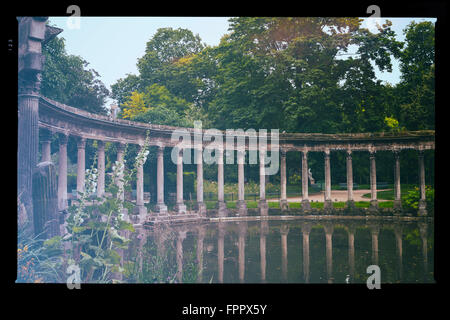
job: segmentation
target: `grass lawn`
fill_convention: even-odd
[[[377,194],[377,198],[383,200],[394,200],[395,196],[394,193],[394,189],[390,189],[392,190],[380,191],[378,191]],[[401,185],[401,196],[403,197],[407,195],[408,191],[413,190],[417,186],[413,185]],[[363,195],[364,198],[369,198],[370,200],[371,195],[372,194],[368,193]]]

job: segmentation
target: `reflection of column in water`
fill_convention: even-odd
[[[205,232],[205,227],[203,226],[198,226],[197,231],[198,231],[197,244],[197,259],[198,267],[197,282],[202,282],[203,268],[203,247]]]
[[[223,222],[219,222],[218,225],[218,281],[223,284],[223,280],[224,260],[224,243],[225,229],[225,225]]]
[[[378,238],[380,227],[377,225],[374,224],[370,225],[370,226],[372,242],[372,264],[374,265],[378,265],[379,260],[378,257]]]
[[[138,233],[137,237],[138,241],[138,256],[137,254],[138,260],[138,266],[139,274],[143,273],[142,272],[143,264],[143,247],[146,241],[146,236],[147,238],[146,232],[143,230],[139,230]]]
[[[281,267],[282,273],[282,277],[285,282],[287,279],[287,261],[288,263],[287,256],[287,237],[289,230],[289,226],[285,224],[283,225],[282,225],[280,229],[281,239],[282,259],[282,269]]]
[[[183,264],[183,241],[186,237],[187,232],[185,231],[178,231],[177,242],[176,246],[177,254],[176,258],[177,262],[177,279],[180,284],[182,282]]]
[[[261,221],[260,228],[260,257],[261,277],[261,282],[265,282],[266,280],[266,237],[268,233],[268,221]]]
[[[334,228],[332,224],[327,224],[325,225],[324,226],[324,230],[326,238],[326,257],[327,271],[327,275],[328,283],[333,283],[332,270],[332,236]]]
[[[310,259],[309,250],[309,237],[311,229],[311,225],[309,223],[305,223],[301,226],[303,241],[303,270],[305,283],[309,283],[309,275],[310,277],[309,270]]]
[[[426,279],[428,275],[428,259],[427,240],[427,234],[428,228],[427,224],[423,222],[419,222],[419,228],[422,241],[422,251],[424,267],[424,279]]]
[[[238,260],[239,266],[239,278],[240,282],[244,282],[245,272],[245,240],[247,229],[247,222],[239,222],[238,225],[239,236],[238,241],[238,248],[239,256]]]
[[[347,229],[348,233],[348,258],[349,264],[350,276],[352,280],[354,279],[355,267],[355,249],[354,245],[355,233],[355,229],[357,229],[353,226],[349,226]]]
[[[401,225],[397,223],[394,227],[394,231],[396,240],[397,256],[398,262],[398,274],[397,272],[398,280],[401,281],[402,279],[403,271],[402,254],[403,250],[402,249],[402,225]]]

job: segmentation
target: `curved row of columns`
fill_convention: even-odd
[[[305,223],[301,225],[302,241],[303,278],[306,283],[310,283],[310,235],[312,223]],[[238,273],[240,282],[245,282],[245,253],[247,226],[247,222],[239,222],[238,227],[238,239],[237,243],[238,251]],[[333,272],[333,236],[334,228],[332,224],[324,224],[324,231],[326,242],[326,271],[328,283],[334,283]],[[219,221],[217,232],[217,242],[218,276],[217,280],[220,284],[224,282],[224,262],[225,258],[224,249],[224,240],[227,232],[225,223]],[[267,264],[266,243],[266,239],[269,232],[268,221],[261,221],[260,226],[260,267],[261,281],[266,283],[266,268]],[[283,281],[287,281],[287,270],[288,258],[287,239],[289,232],[289,225],[280,225],[281,263],[281,272]],[[403,228],[401,224],[396,224],[393,229],[395,236],[398,269],[397,270],[397,278],[402,280],[403,274]],[[355,238],[356,226],[346,227],[348,238],[348,255],[349,273],[350,279],[354,279],[355,273]],[[205,234],[205,230],[203,226],[198,226],[197,231],[198,235],[197,240],[198,282],[202,282],[203,262],[203,250]],[[379,265],[379,239],[380,227],[374,223],[369,225],[371,235],[372,257],[371,264]],[[176,245],[177,269],[177,278],[181,283],[182,277],[183,245],[183,241],[186,237],[186,230],[177,231]],[[419,223],[420,234],[422,241],[422,252],[424,267],[424,276],[428,271],[428,257],[427,236],[428,228],[426,223]]]
[[[58,180],[58,201],[60,210],[67,208],[67,149],[68,135],[60,134]],[[158,214],[167,214],[167,207],[164,201],[164,146],[159,146],[157,153],[157,203],[154,210]],[[245,150],[237,150],[238,178],[238,200],[237,205],[240,215],[245,215],[247,209],[245,199],[244,178]],[[223,150],[217,149],[218,185],[218,207],[219,216],[226,216],[226,205],[224,195],[224,163]],[[186,208],[183,197],[183,149],[180,149],[177,156],[177,191],[175,211],[181,214],[186,213]],[[78,136],[77,147],[77,192],[84,191],[85,153],[86,139]],[[203,154],[202,149],[194,149],[196,154],[197,172],[197,210],[204,213],[206,209],[203,197]],[[105,193],[105,143],[98,139],[98,154],[97,163],[98,173],[97,194],[100,198]],[[324,154],[325,183],[324,202],[324,209],[332,209],[330,151],[325,149]],[[302,210],[311,210],[308,194],[308,151],[303,151],[301,163],[302,169]],[[424,154],[421,149],[418,154],[420,195],[419,208],[419,214],[426,215],[425,181]],[[376,165],[375,152],[370,152],[370,183],[371,191],[370,210],[375,212],[378,208],[376,180]],[[400,151],[394,151],[395,164],[394,169],[394,209],[401,209],[400,168]],[[286,186],[286,151],[280,150],[280,174],[281,192],[280,205],[281,209],[288,209]],[[265,187],[265,152],[259,152],[260,190],[258,208],[268,208]],[[354,207],[353,186],[352,151],[348,149],[346,158],[348,203],[349,208]],[[137,170],[136,205],[144,209],[144,173],[142,164]],[[42,146],[42,161],[50,161],[50,148],[51,134],[46,129],[41,140]],[[123,161],[124,144],[119,143],[117,157],[117,161]]]

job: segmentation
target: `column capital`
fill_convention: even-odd
[[[157,154],[159,155],[162,155],[164,151],[165,147],[166,146],[160,146],[162,145],[158,146],[157,150]]]
[[[351,159],[352,155],[352,151],[353,153],[352,149],[348,148],[347,150],[346,148],[346,153],[347,157],[350,157]]]
[[[301,232],[304,234],[309,234],[312,228],[312,227],[311,223],[307,222],[306,222],[301,225]]]
[[[281,226],[280,229],[280,234],[283,235],[287,235],[289,232],[289,226],[285,224]]]
[[[99,149],[104,148],[105,146],[105,142],[102,140],[97,140],[97,145]]]
[[[117,149],[119,152],[123,152],[125,150],[126,144],[121,142],[117,144]]]
[[[399,149],[393,149],[392,151],[395,158],[398,159],[400,156],[401,150]]]
[[[287,153],[287,150],[283,148],[278,149],[280,150],[280,153],[282,157],[286,157]]]
[[[330,150],[331,149],[327,148],[323,150],[325,157],[330,157]]]
[[[64,133],[59,133],[59,141],[60,145],[66,145],[68,142],[69,135]]]
[[[52,137],[52,133],[53,134],[51,130],[44,128],[39,130],[41,130],[41,137],[40,139],[42,142],[51,141]]]
[[[325,234],[330,235],[328,234],[332,234],[334,230],[334,226],[331,224],[324,224],[324,230]]]
[[[86,143],[86,138],[80,137],[78,137],[77,140],[77,148],[80,149],[85,149]]]

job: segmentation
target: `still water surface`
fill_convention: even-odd
[[[124,276],[128,282],[231,283],[322,283],[366,283],[368,275],[366,271],[368,266],[373,264],[380,265],[382,283],[433,283],[434,237],[434,227],[431,221],[373,220],[341,219],[322,219],[316,220],[214,222],[198,226],[190,225],[171,227],[160,227],[149,230],[141,229],[134,233],[132,244],[125,260],[132,261],[127,266]]]

